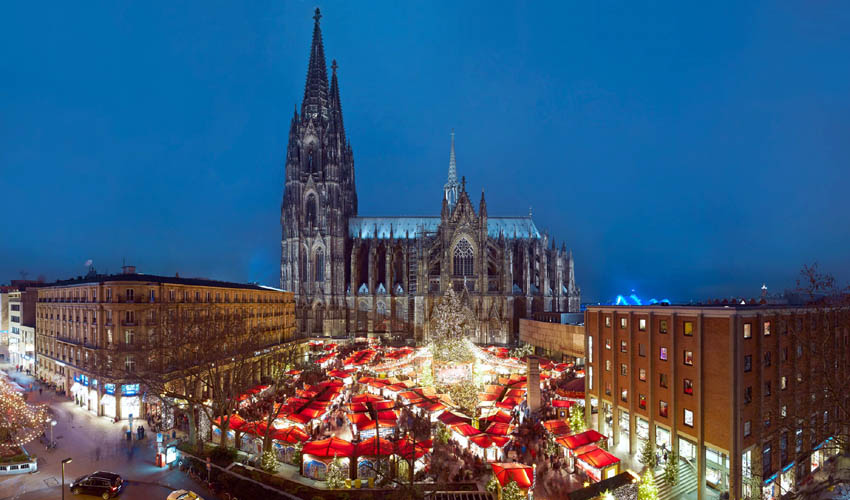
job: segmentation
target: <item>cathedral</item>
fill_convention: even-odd
[[[452,131],[447,182],[442,190],[439,216],[359,216],[355,183],[353,150],[345,135],[336,60],[332,62],[329,83],[320,25],[321,13],[316,9],[305,88],[300,115],[297,108],[292,118],[285,161],[285,182],[281,212],[281,288],[295,292],[297,329],[308,336],[364,336],[371,333],[399,339],[420,341],[428,337],[432,308],[450,286],[459,294],[472,319],[467,326],[469,338],[478,343],[513,343],[518,335],[519,320],[539,311],[579,312],[581,290],[575,285],[573,256],[563,243],[557,247],[553,238],[539,232],[530,215],[509,217],[489,216],[483,190],[476,207],[466,190],[464,178],[458,179]]]

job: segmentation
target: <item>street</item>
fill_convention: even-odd
[[[143,440],[133,440],[132,444],[124,439],[128,424],[127,420],[114,423],[106,417],[98,417],[45,388],[40,396],[36,383],[28,394],[28,403],[48,403],[52,409],[57,424],[53,429],[57,447],[49,450],[37,439],[25,446],[29,453],[38,457],[38,471],[34,473],[8,476],[0,476],[0,499],[27,500],[60,499],[61,461],[67,457],[73,460],[65,466],[65,498],[89,499],[98,497],[71,494],[67,486],[77,477],[100,470],[113,472],[121,475],[127,484],[119,498],[127,500],[144,500],[165,499],[174,489],[188,489],[194,491],[206,499],[216,499],[204,487],[195,483],[177,469],[160,468],[155,466],[155,435],[147,431]],[[0,368],[23,387],[28,388],[34,380],[24,373],[16,373],[15,367],[2,362]],[[134,429],[140,425],[147,428],[146,421],[137,419],[133,423]],[[8,357],[4,345],[0,350]]]

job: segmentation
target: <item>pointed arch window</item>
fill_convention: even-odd
[[[306,216],[306,222],[308,227],[316,227],[317,217],[317,202],[315,194],[310,193],[307,198],[305,210]]]
[[[453,255],[454,259],[453,273],[457,276],[473,276],[474,253],[471,244],[465,239],[461,239],[455,247]]]
[[[324,253],[322,249],[319,249],[316,254],[315,261],[315,271],[314,275],[317,282],[324,282]]]

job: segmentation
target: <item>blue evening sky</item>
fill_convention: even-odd
[[[321,2],[326,57],[337,58],[345,123],[353,147],[361,215],[439,214],[448,161],[449,129],[456,128],[458,168],[476,204],[484,187],[490,215],[524,215],[532,205],[536,224],[573,250],[584,300],[606,300],[635,288],[640,295],[682,300],[740,294],[754,297],[763,281],[775,292],[792,285],[802,264],[816,262],[846,281],[850,276],[850,28],[850,2],[659,2],[648,8],[641,2]],[[18,2],[6,4],[0,17],[0,188],[5,202],[0,224],[0,283],[19,277],[22,270],[54,280],[85,273],[83,262],[92,258],[99,271],[118,271],[123,257],[143,272],[278,284],[283,166],[290,116],[302,99],[315,3],[294,1],[200,2]]]

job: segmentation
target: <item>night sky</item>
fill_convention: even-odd
[[[599,2],[508,3],[430,2],[322,2],[325,56],[337,59],[346,132],[353,143],[360,215],[438,215],[447,171],[450,129],[456,130],[458,168],[476,205],[484,187],[490,215],[525,215],[532,205],[536,225],[573,249],[583,301],[607,301],[634,288],[640,296],[683,300],[732,295],[755,296],[763,281],[775,292],[793,285],[801,265],[816,261],[843,280],[850,278],[850,28],[849,2],[729,2],[725,4],[658,4],[650,10],[633,1],[602,7]],[[50,280],[85,274],[84,261],[92,259],[99,272],[118,272],[124,257],[141,272],[278,284],[283,161],[293,107],[302,101],[315,4],[291,1],[207,2],[151,2],[7,3],[0,18],[0,183],[4,204],[0,227],[0,281],[42,275]]]

